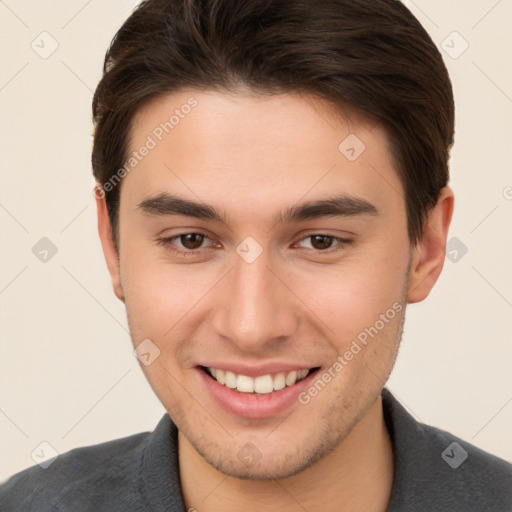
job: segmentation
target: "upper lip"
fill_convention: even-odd
[[[308,370],[318,367],[320,365],[310,365],[302,363],[272,362],[264,363],[265,364],[251,365],[243,362],[237,363],[215,362],[203,362],[198,366],[209,367],[226,371],[230,371],[238,375],[243,375],[251,377],[256,377],[269,374],[285,373],[286,374],[295,370],[307,369]]]

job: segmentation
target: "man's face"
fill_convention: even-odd
[[[125,300],[133,345],[151,339],[151,361],[159,349],[160,355],[143,369],[152,387],[187,441],[216,468],[231,475],[252,478],[275,478],[294,474],[335,448],[374,404],[394,364],[402,329],[412,251],[408,237],[403,187],[392,164],[384,130],[379,126],[342,123],[326,103],[295,95],[261,97],[189,90],[157,99],[137,114],[133,124],[130,152],[145,145],[151,148],[122,181],[119,219],[120,295]],[[223,220],[197,217],[194,208],[174,215],[176,203],[170,204],[164,194],[212,207]],[[299,217],[285,214],[289,209],[297,213],[303,205],[338,198],[339,214],[322,215],[319,208]],[[168,135],[161,127],[178,108],[179,112]],[[208,366],[216,369],[222,385],[207,372]],[[182,108],[192,96],[197,102],[193,108]]]

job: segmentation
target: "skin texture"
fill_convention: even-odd
[[[119,256],[113,245],[104,199],[97,197],[99,231],[115,294],[125,302],[133,345],[149,338],[160,350],[160,356],[142,368],[150,384],[179,429],[179,461],[185,504],[200,511],[270,510],[338,510],[342,502],[347,510],[385,511],[391,491],[393,472],[392,448],[382,415],[381,391],[393,367],[401,337],[406,305],[426,298],[443,267],[446,240],[453,209],[453,192],[446,186],[429,218],[422,239],[413,247],[409,241],[403,188],[393,167],[384,130],[359,118],[347,123],[337,116],[332,106],[313,97],[287,94],[266,97],[189,89],[156,99],[139,111],[132,124],[131,152],[142,146],[155,128],[193,95],[198,104],[137,165],[121,182]],[[360,334],[394,306],[401,309],[308,404],[295,402],[280,414],[261,419],[244,418],[226,411],[212,398],[196,365],[205,362],[259,364],[274,361],[326,371]],[[379,213],[311,219],[289,224],[276,224],[275,215],[288,207],[335,194],[345,194],[371,202]],[[209,204],[229,218],[229,225],[185,216],[149,215],[137,207],[142,201],[164,192]],[[350,161],[337,148],[351,132],[367,146],[355,161]],[[263,252],[250,264],[235,250],[247,236],[252,236]],[[158,243],[158,238],[198,232],[206,235],[198,250],[178,236],[167,248]],[[258,461],[248,466],[237,455],[248,442],[258,454]],[[331,239],[324,250],[310,237],[317,233],[351,240],[350,244]],[[177,255],[170,248],[186,251],[196,251],[194,256]]]

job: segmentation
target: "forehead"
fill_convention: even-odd
[[[255,208],[262,207],[274,216],[280,205],[292,204],[302,199],[315,199],[328,193],[342,193],[395,207],[404,206],[402,188],[389,150],[387,134],[381,126],[350,112],[340,112],[331,104],[312,96],[293,94],[266,96],[188,89],[160,97],[150,102],[135,115],[132,121],[128,156],[139,153],[137,160],[132,156],[133,168],[124,179],[129,198],[134,202],[165,191],[223,206],[240,207],[251,204],[254,217]]]

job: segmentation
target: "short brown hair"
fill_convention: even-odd
[[[187,87],[237,91],[241,85],[255,92],[269,94],[288,93],[308,93],[329,101],[341,111],[344,105],[378,120],[385,127],[390,143],[390,148],[405,194],[409,238],[413,244],[420,238],[428,211],[436,204],[440,192],[449,180],[448,162],[454,131],[454,103],[451,82],[440,53],[430,37],[410,11],[399,0],[176,0],[144,0],[133,12],[116,34],[105,56],[103,75],[94,94],[93,105],[94,136],[92,162],[94,176],[103,187],[124,164],[128,150],[131,122],[139,109],[152,99]],[[115,186],[104,192],[112,226],[114,242],[117,248],[120,186]]]

